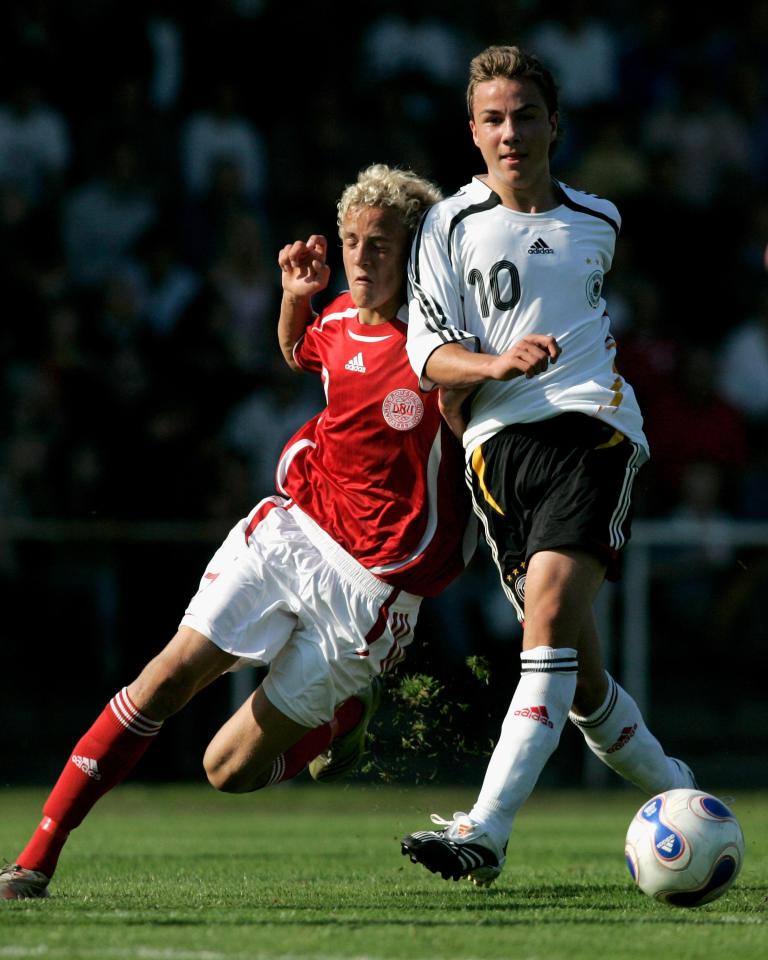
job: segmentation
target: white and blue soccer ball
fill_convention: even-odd
[[[739,822],[728,807],[717,797],[697,789],[673,789],[654,796],[639,809],[630,824],[626,835],[625,856],[629,871],[638,888],[650,897],[678,907],[696,907],[715,900],[728,890],[734,882],[742,866],[744,854],[744,838]]]

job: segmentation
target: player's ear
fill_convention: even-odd
[[[477,137],[476,126],[474,120],[470,118],[469,125],[473,141],[476,146],[479,146]]]
[[[550,135],[550,144],[552,144],[556,141],[558,133],[559,127],[559,112],[554,112],[550,117],[550,126],[551,130]]]

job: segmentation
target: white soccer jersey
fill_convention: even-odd
[[[635,393],[617,371],[615,360],[616,345],[611,335],[602,289],[604,277],[611,265],[620,219],[614,204],[555,181],[561,205],[542,213],[520,213],[503,206],[500,197],[477,177],[457,193],[435,205],[427,213],[413,244],[409,266],[409,319],[407,343],[408,356],[424,388],[434,386],[425,375],[425,366],[433,351],[446,343],[459,342],[471,349],[498,355],[529,333],[552,334],[562,349],[561,356],[545,373],[529,379],[519,377],[507,382],[487,381],[474,393],[470,420],[464,438],[467,454],[509,423],[541,421],[564,412],[582,412],[607,422],[649,452]]]

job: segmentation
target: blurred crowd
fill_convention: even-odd
[[[9,0],[0,14],[0,261],[3,319],[0,328],[0,519],[220,521],[222,533],[273,487],[274,464],[285,439],[323,404],[318,382],[290,373],[278,353],[275,334],[280,295],[277,249],[315,232],[336,236],[336,201],[344,185],[372,161],[411,167],[452,193],[482,167],[469,135],[464,97],[469,59],[489,43],[517,43],[540,54],[560,80],[563,136],[552,166],[559,179],[616,202],[624,221],[606,291],[621,372],[638,392],[653,455],[635,495],[639,518],[768,520],[768,3],[750,0],[733,15],[692,16],[685,5],[623,0],[488,0],[452,5],[425,0],[282,4],[273,0],[142,0],[128,5],[112,0]],[[68,621],[116,683],[146,619],[143,610],[125,611],[116,598],[133,576],[143,587],[146,567],[89,556],[79,569],[70,544],[57,556],[39,551],[17,566],[0,550],[0,568],[26,571],[21,592],[6,578],[7,597],[16,591],[18,631],[26,630],[29,604],[54,587],[55,606],[70,603]],[[458,658],[478,649],[462,626],[467,622],[506,634],[515,627],[499,590],[489,596],[486,572],[471,571],[433,607],[424,606],[425,633]],[[668,611],[685,607],[693,634],[707,629],[707,591],[734,566],[734,556],[714,543],[710,551],[669,551],[657,559]],[[169,601],[168,632],[194,582],[185,576]],[[344,285],[337,245],[331,242],[332,295]],[[745,608],[743,579],[717,629]],[[19,644],[4,654],[17,672],[30,669]],[[49,646],[55,670],[75,669]],[[95,623],[72,620],[96,603]],[[754,582],[768,580],[764,559]],[[172,567],[158,549],[156,566]]]
[[[4,321],[0,333],[1,454],[0,511],[27,517],[236,518],[271,487],[275,457],[284,439],[322,403],[317,387],[283,371],[273,335],[279,303],[278,246],[314,231],[335,235],[335,203],[342,186],[371,161],[414,167],[452,193],[480,167],[466,127],[464,96],[468,59],[490,42],[517,42],[539,53],[560,80],[564,136],[553,168],[562,180],[615,201],[625,219],[606,293],[617,339],[620,370],[640,394],[654,459],[637,504],[642,517],[702,511],[752,518],[768,518],[768,72],[768,6],[747,2],[738,20],[691,19],[674,5],[486,0],[451,11],[434,1],[295,6],[260,0],[218,0],[193,6],[170,0],[129,5],[110,0],[33,0],[4,6],[0,62],[0,234]],[[323,18],[324,39],[318,44],[317,15]]]

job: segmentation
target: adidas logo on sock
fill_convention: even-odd
[[[554,254],[555,252],[542,238],[538,238],[528,249],[528,254]]]
[[[553,723],[549,718],[546,706],[542,705],[541,706],[527,707],[514,711],[514,715],[535,720],[550,728],[553,728]]]
[[[616,741],[606,752],[608,755],[614,753],[621,749],[631,740],[635,733],[637,728],[637,724],[623,728],[620,735]]]
[[[98,769],[98,763],[93,759],[76,755],[72,755],[71,760],[82,772],[92,779],[97,780],[101,780],[101,774]]]
[[[362,352],[359,352],[345,364],[345,369],[351,371],[364,373],[366,372],[366,368],[364,364]]]

